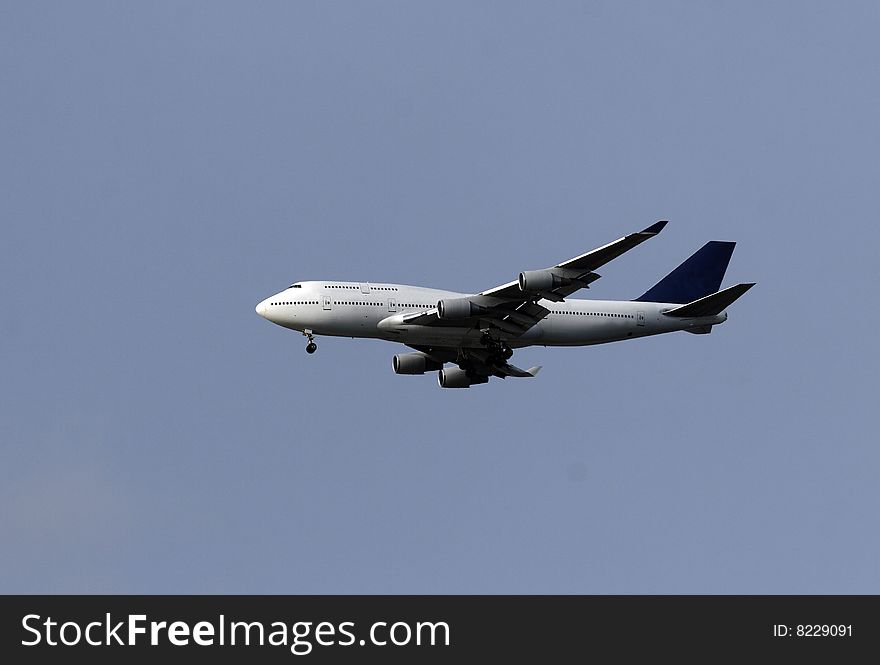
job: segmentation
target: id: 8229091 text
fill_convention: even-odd
[[[775,624],[773,627],[773,637],[852,637],[852,625],[840,624],[799,624],[795,626],[790,626],[783,624]]]

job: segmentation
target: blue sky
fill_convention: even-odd
[[[0,216],[4,230],[0,253],[0,531],[0,592],[150,593],[879,593],[877,399],[877,296],[880,9],[876,3],[606,3],[36,2],[0,6]],[[295,280],[325,278],[400,282],[474,292],[581,253],[660,219],[671,220],[662,235],[605,267],[588,295],[603,299],[636,297],[708,239],[739,241],[725,282],[758,281],[711,336],[677,334],[593,348],[521,350],[516,364],[545,366],[538,380],[497,382],[465,391],[441,391],[433,377],[398,377],[390,369],[393,344],[322,338],[318,354],[306,356],[302,338],[258,318],[253,304]]]

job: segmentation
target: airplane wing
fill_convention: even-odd
[[[593,271],[659,233],[666,225],[668,221],[660,221],[643,230],[630,234],[596,249],[543,270],[521,272],[517,280],[479,293],[466,298],[439,302],[437,308],[405,316],[402,323],[431,326],[462,326],[463,321],[471,320],[480,327],[496,328],[513,335],[522,334],[549,314],[549,310],[537,303],[542,299],[558,302],[582,288],[589,288],[589,284],[601,277]]]
[[[537,366],[524,370],[505,361],[500,361],[493,359],[491,351],[480,349],[459,349],[451,347],[410,345],[410,347],[424,354],[433,360],[442,363],[454,363],[467,368],[477,375],[505,378],[509,376],[528,378],[535,377],[543,367]]]

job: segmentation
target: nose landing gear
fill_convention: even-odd
[[[309,341],[306,347],[306,352],[309,354],[313,354],[317,350],[317,346],[314,341],[314,337],[311,330],[304,330],[303,335],[307,337]]]

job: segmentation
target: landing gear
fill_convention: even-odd
[[[481,334],[480,341],[486,347],[489,352],[489,356],[487,357],[487,361],[490,365],[503,366],[513,355],[513,351],[506,342],[494,339],[488,331],[484,330]]]
[[[309,341],[306,347],[306,352],[309,354],[313,354],[317,350],[317,346],[314,341],[314,337],[310,329],[303,331],[303,335],[307,337]]]

